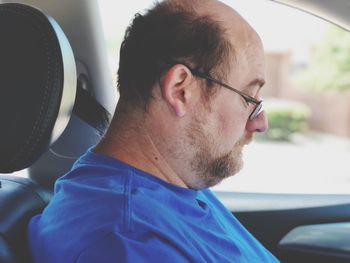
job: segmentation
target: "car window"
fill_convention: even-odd
[[[102,1],[98,1],[100,8],[102,20],[102,24],[103,24],[109,58],[109,63],[114,74],[114,76],[117,69],[119,56],[119,48],[124,36],[125,30],[129,24],[132,20],[136,13],[141,12],[141,13],[150,7],[151,7],[154,1],[150,0],[133,0],[125,2],[121,1],[107,0]]]
[[[266,111],[268,115],[270,130],[265,134],[257,137],[244,151],[244,167],[240,173],[224,181],[213,189],[219,191],[259,192],[278,193],[349,193],[350,185],[350,165],[346,164],[350,157],[350,127],[349,122],[350,116],[349,99],[350,79],[347,73],[350,66],[350,38],[348,32],[314,16],[286,6],[267,1],[256,0],[226,1],[225,3],[235,8],[256,30],[261,37],[266,51],[267,71],[267,83],[262,91]],[[137,6],[131,1],[120,3],[116,1],[106,0],[100,2],[101,10],[112,72],[116,73],[118,61],[118,51],[126,27],[135,13],[144,9],[152,4],[151,0],[137,1]]]

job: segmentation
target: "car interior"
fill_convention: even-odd
[[[55,180],[68,171],[76,159],[89,148],[96,144],[107,127],[113,113],[118,97],[108,65],[100,14],[97,0],[53,1],[35,0],[11,1],[0,1],[0,119],[3,124],[0,133],[0,263],[31,262],[26,239],[26,227],[31,217],[41,212],[51,199]],[[350,262],[350,195],[306,195],[223,192],[217,192],[218,196],[227,207],[257,239],[283,262]],[[350,30],[349,5],[346,0],[333,1],[319,0],[282,0],[277,2],[292,6],[321,17]],[[28,178],[16,176],[15,173],[26,168],[28,172]]]

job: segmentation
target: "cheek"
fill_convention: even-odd
[[[247,109],[244,104],[244,102],[238,95],[233,93],[230,91],[223,90],[223,92],[215,99],[215,103],[213,103],[211,108],[211,112],[208,113],[207,117],[209,117],[212,134],[219,144],[226,149],[230,149],[234,146],[237,141],[241,140],[242,137],[244,137],[247,118]]]
[[[217,125],[219,134],[221,135],[223,139],[228,140],[234,142],[241,138],[244,133],[245,125],[245,123],[243,117],[240,113],[236,111],[236,113],[231,111],[225,110],[218,114],[217,119],[218,123]]]

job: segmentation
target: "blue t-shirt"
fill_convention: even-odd
[[[197,191],[172,185],[154,176],[122,162],[89,150],[86,154],[79,159],[70,172],[58,180],[55,186],[55,194],[51,202],[41,215],[36,216],[30,221],[28,234],[31,252],[36,263],[70,263],[165,262],[250,262],[279,262],[276,258],[259,243],[222,204],[209,189]]]

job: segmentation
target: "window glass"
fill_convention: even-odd
[[[132,0],[126,1],[104,0],[99,2],[103,26],[106,39],[107,47],[109,58],[109,62],[113,73],[115,74],[117,70],[119,58],[119,49],[124,36],[125,31],[127,27],[132,20],[136,13],[145,11],[147,8],[151,7],[154,2],[153,0]]]
[[[223,191],[299,193],[350,193],[350,166],[347,161],[350,157],[350,108],[349,99],[350,78],[347,73],[350,67],[350,39],[348,33],[316,17],[291,8],[268,1],[255,0],[223,1],[233,7],[254,27],[261,37],[266,50],[267,72],[267,83],[262,91],[269,120],[270,128],[269,132],[256,138],[244,151],[244,167],[240,173],[224,181],[213,189]],[[135,13],[149,7],[153,1],[134,1],[122,2],[106,0],[100,2],[112,70],[116,73],[119,47],[126,27]]]

